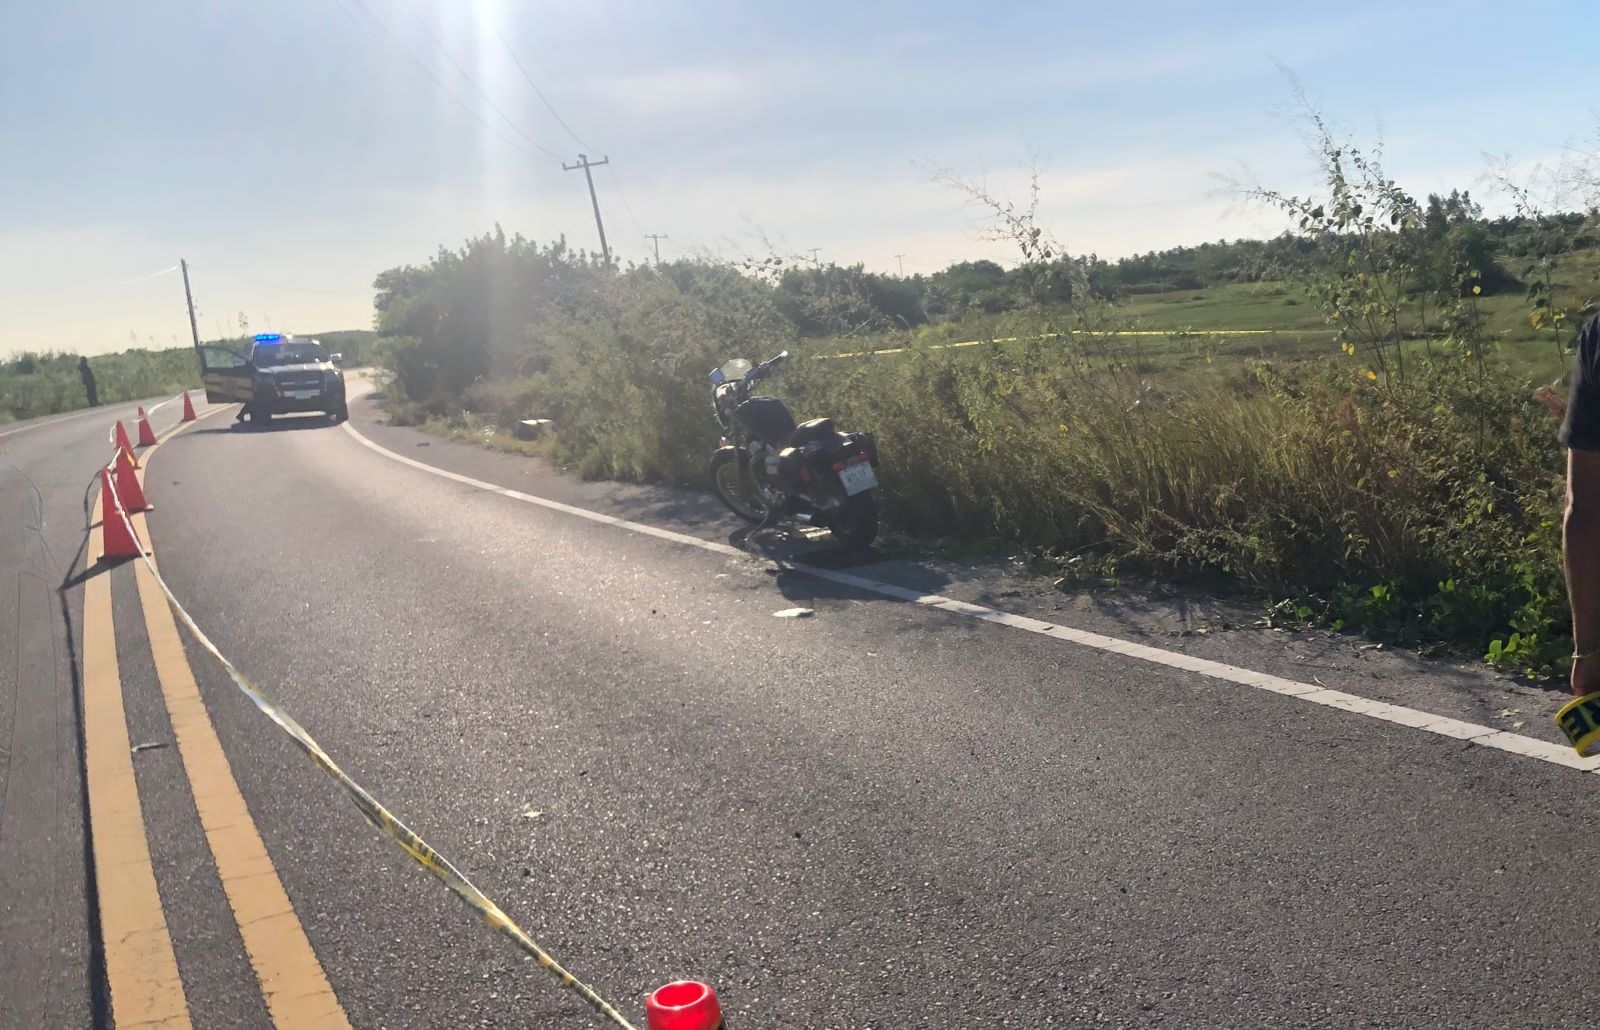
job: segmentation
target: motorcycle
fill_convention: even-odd
[[[746,521],[768,525],[786,516],[801,524],[823,526],[846,548],[866,548],[878,532],[878,455],[875,441],[869,433],[837,431],[831,418],[820,418],[797,424],[786,405],[776,397],[751,395],[753,387],[775,373],[789,357],[786,351],[756,366],[744,358],[733,359],[709,373],[713,389],[713,410],[723,429],[721,444],[710,460],[710,476],[716,492],[729,509]]]

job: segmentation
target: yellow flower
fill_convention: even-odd
[[[1481,295],[1482,289],[1480,285],[1473,285],[1472,291],[1475,296]]]
[[[1370,369],[1365,372],[1367,378],[1372,381],[1376,381],[1378,377],[1376,372]]]

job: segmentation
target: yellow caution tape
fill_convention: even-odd
[[[303,727],[237,669],[196,624],[162,578],[148,551],[140,555],[182,623],[186,626],[199,644],[220,663],[236,686],[349,794],[358,809],[382,834],[397,843],[415,862],[439,879],[468,906],[481,915],[489,927],[509,939],[555,977],[561,985],[572,989],[597,1011],[625,1030],[637,1029],[588,985],[577,979],[544,950],[498,906],[462,874],[458,869],[342,770]],[[118,514],[132,535],[133,526],[113,485],[112,494]]]
[[[1090,336],[1175,337],[1288,335],[1318,334],[1335,332],[1328,329],[1302,329],[1288,330],[1266,329],[1190,329],[1186,330],[1109,330],[1084,332]],[[906,353],[915,348],[907,347],[896,347],[864,351],[814,355],[814,359],[825,360],[895,355]],[[1015,336],[927,345],[927,350],[959,349],[991,344],[1019,342],[1023,338]],[[1025,339],[1040,340],[1059,338],[1063,333],[1045,333]]]
[[[1600,692],[1591,692],[1569,702],[1554,715],[1554,720],[1580,756],[1587,757],[1600,743]]]

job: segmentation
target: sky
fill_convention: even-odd
[[[1113,257],[1210,240],[1275,235],[1284,221],[1236,195],[1237,182],[1305,193],[1317,180],[1292,82],[1345,134],[1382,147],[1388,170],[1416,195],[1462,187],[1484,195],[1490,156],[1525,171],[1558,161],[1600,128],[1600,70],[1580,3],[1211,3],[1140,0],[1125,3],[759,2],[624,0],[139,0],[0,0],[0,355],[33,349],[99,353],[190,341],[178,260],[188,260],[202,339],[266,329],[303,333],[372,326],[372,278],[492,229],[599,250],[593,215],[577,156],[610,160],[592,171],[611,248],[623,262],[648,260],[654,232],[663,256],[735,260],[773,253],[912,275],[978,257],[1013,263],[1015,250],[986,236],[993,221],[952,179],[1025,205],[1031,175],[1038,174],[1041,222],[1073,252]]]

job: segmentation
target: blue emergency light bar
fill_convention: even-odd
[[[255,343],[279,343],[282,339],[282,334],[278,333],[261,333],[254,336]]]

